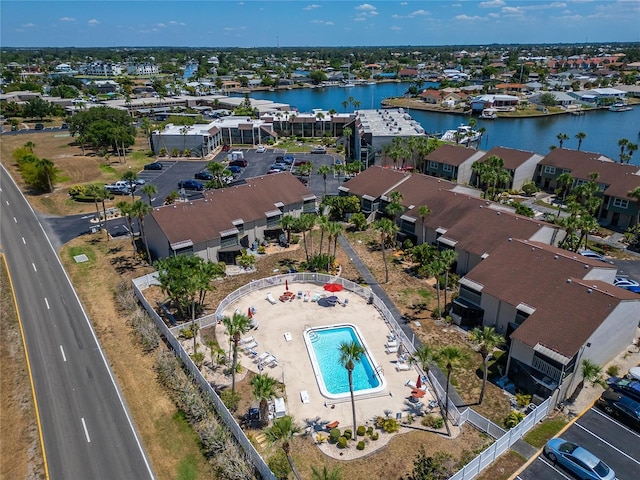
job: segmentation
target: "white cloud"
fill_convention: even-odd
[[[429,15],[430,13],[430,12],[426,10],[420,9],[421,10],[417,10],[411,13],[410,16],[420,16]]]
[[[402,29],[401,27],[397,26],[391,26],[390,29],[396,31],[401,31]]]
[[[158,23],[156,26],[160,28],[165,28],[166,26],[166,25],[162,23]]]
[[[65,22],[71,22],[75,21],[75,18],[71,17],[62,17],[58,20]]]
[[[334,24],[335,23],[331,21],[327,21],[316,19],[317,20],[312,20],[311,23],[324,25],[333,26]]]
[[[316,4],[311,4],[305,7],[304,6],[304,10],[311,10],[319,8],[321,8],[321,6]]]
[[[465,14],[461,15],[460,15],[453,17],[457,20],[464,21],[475,21],[483,19],[481,18],[483,17],[475,16],[469,16]]]
[[[356,17],[352,20],[358,22],[362,22],[366,21],[366,18],[362,17]]]
[[[361,4],[363,5],[356,6],[355,9],[361,11],[367,11],[371,12],[372,11],[376,11],[376,7],[372,5],[368,4]]]
[[[505,2],[502,0],[490,0],[488,1],[480,2],[478,7],[485,8],[494,8],[501,7],[505,5]]]
[[[87,22],[90,25],[97,25],[101,23],[96,19],[92,19]]]
[[[185,22],[169,21],[168,23],[171,25],[173,25],[186,26],[186,24]]]
[[[27,28],[31,28],[36,27],[36,24],[30,23],[25,24],[21,25],[21,27]]]
[[[400,5],[404,6],[408,5],[408,2],[401,2]]]
[[[520,17],[524,15],[524,9],[521,7],[504,7],[501,11],[501,12],[503,16],[514,17]]]

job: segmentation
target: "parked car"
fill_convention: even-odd
[[[117,195],[130,195],[131,191],[128,187],[124,186],[120,186],[113,184],[115,185],[105,185],[104,188],[110,193]]]
[[[608,261],[605,256],[594,251],[586,249],[587,250],[582,250],[578,251],[579,254],[586,257],[608,263]]]
[[[285,171],[289,169],[289,167],[287,164],[283,163],[275,163],[270,166],[270,169],[274,169],[282,171]]]
[[[543,450],[545,455],[551,462],[560,464],[581,479],[588,480],[615,480],[616,476],[614,471],[605,463],[593,454],[584,448],[574,443],[565,440],[561,438],[553,438],[547,442]]]
[[[243,168],[247,166],[247,161],[244,159],[237,159],[239,160],[234,160],[230,162],[229,161],[229,166],[234,166],[241,167]]]
[[[204,180],[208,181],[213,179],[213,175],[209,172],[205,171],[199,171],[201,172],[197,172],[194,176],[195,179]]]
[[[622,422],[637,430],[640,430],[640,403],[632,398],[610,388],[602,393],[596,405],[608,414],[615,417]]]
[[[304,160],[302,160],[298,159],[300,160],[295,160],[293,164],[295,166],[299,166],[304,165],[311,162]]]
[[[163,168],[163,164],[160,162],[155,162],[148,164],[144,165],[144,170],[162,170]]]
[[[322,146],[315,146],[314,148],[313,146],[310,153],[315,154],[325,154],[327,150],[326,151],[326,147]]]
[[[178,188],[189,190],[201,191],[204,189],[204,185],[200,182],[196,180],[183,180],[178,182]]]
[[[134,181],[135,185],[144,185],[146,184],[146,180],[141,178],[139,178]]]
[[[44,124],[42,123],[36,123],[35,126],[35,130],[44,130]]]
[[[65,122],[63,122],[60,127],[60,129],[68,129],[68,124]]]
[[[608,386],[613,390],[619,393],[621,393],[633,399],[638,402],[640,402],[640,381],[633,379],[622,378],[616,377],[610,377],[607,381]]]
[[[230,145],[226,144],[224,146],[223,144],[222,151],[225,152],[226,152],[230,150]]]
[[[256,153],[265,153],[267,150],[265,146],[263,145],[259,145],[256,149]]]
[[[291,165],[295,162],[295,158],[291,155],[285,155],[282,160],[285,164],[290,165]]]
[[[613,282],[615,286],[629,290],[636,293],[640,293],[640,283],[628,277],[616,276]]]
[[[242,171],[241,167],[233,165],[232,167],[231,165],[227,167],[227,170],[231,172],[233,174],[238,174],[242,172]]]

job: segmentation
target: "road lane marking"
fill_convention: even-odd
[[[86,424],[84,419],[82,416],[81,420],[84,430],[87,441],[89,443],[91,442]]]
[[[26,245],[26,241],[24,237],[22,237],[23,244]]]
[[[6,201],[6,205],[9,206],[10,205],[9,201]]]
[[[15,216],[13,218],[15,223],[17,224],[17,220]]]
[[[640,461],[627,454],[594,433],[581,425],[578,423],[574,424],[576,425],[594,437],[610,447],[616,451],[632,461],[637,464],[640,465]]]
[[[45,303],[47,307],[47,309],[51,310],[50,309],[50,307],[48,301],[48,300],[45,296],[44,301],[45,299]]]
[[[67,361],[66,356],[64,352],[63,347],[64,346],[60,345],[61,355],[62,353],[63,361],[65,362]]]
[[[35,263],[32,263],[33,268],[36,273],[37,271],[37,267],[36,269]]]

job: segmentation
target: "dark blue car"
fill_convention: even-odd
[[[200,182],[195,180],[184,180],[179,182],[178,183],[178,188],[189,190],[201,191],[204,189],[204,185]]]
[[[230,166],[226,168],[229,171],[233,174],[238,174],[242,172],[242,168],[238,166]]]

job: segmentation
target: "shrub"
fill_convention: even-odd
[[[525,417],[524,413],[519,411],[514,410],[510,412],[510,413],[506,418],[504,422],[505,426],[508,428],[512,428],[522,421]]]
[[[392,418],[385,418],[382,427],[384,431],[388,433],[392,433],[398,431],[400,426],[396,420]]]
[[[365,445],[364,441],[359,441],[357,445],[357,449],[360,450],[364,450],[365,446]]]
[[[531,395],[522,393],[516,393],[516,399],[517,405],[521,408],[523,408],[527,406],[531,403],[532,397]]]
[[[347,439],[345,436],[341,436],[338,440],[337,446],[342,449],[346,448],[347,444]]]
[[[377,432],[373,432],[371,436],[371,439],[375,441],[378,440],[379,436],[379,433]]]
[[[237,411],[241,397],[241,396],[238,392],[234,392],[231,390],[223,390],[220,394],[221,399],[229,411],[233,413]]]
[[[364,436],[366,431],[365,427],[361,425],[357,427],[357,435],[360,436]]]
[[[84,195],[86,192],[86,186],[84,185],[75,185],[70,187],[68,193],[71,197],[75,197],[79,195]]]
[[[421,422],[423,426],[435,429],[439,429],[443,427],[444,425],[444,420],[441,416],[435,415],[428,415]]]
[[[257,250],[259,254],[265,254],[266,252],[266,247],[264,245],[260,245]]]
[[[619,375],[619,366],[614,364],[614,365],[609,366],[606,371],[607,375],[608,375],[611,377],[618,377]]]
[[[351,439],[353,434],[352,435],[352,430],[348,429],[347,428],[344,432],[343,436],[348,440],[350,440]]]
[[[373,433],[373,427],[371,426],[369,426],[366,431],[366,432],[370,437]]]
[[[341,435],[340,429],[336,428],[330,430],[329,441],[329,443],[335,444],[337,442]]]

